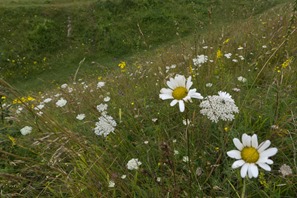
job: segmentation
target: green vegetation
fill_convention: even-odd
[[[0,80],[0,143],[0,180],[1,196],[6,197],[217,197],[295,197],[297,189],[296,141],[297,137],[297,76],[295,39],[297,39],[296,30],[297,3],[282,1],[185,1],[93,1],[84,2],[83,7],[79,1],[31,1],[30,6],[10,1],[0,6],[1,19],[5,28],[0,30],[2,36],[1,55],[1,74],[4,80]],[[177,75],[192,76],[193,86],[204,97],[215,95],[220,91],[229,92],[239,110],[234,119],[227,121],[219,120],[216,124],[200,113],[202,101],[194,98],[192,103],[185,102],[186,110],[180,113],[179,104],[170,107],[171,100],[160,100],[160,89],[167,87],[167,81]],[[272,158],[271,171],[266,171],[259,167],[259,177],[242,179],[239,169],[231,169],[234,160],[227,156],[227,152],[235,149],[233,138],[240,138],[245,133],[250,135],[257,134],[260,143],[270,139],[271,145],[279,150]],[[136,158],[141,162],[137,170],[130,170],[129,160]],[[71,19],[71,34],[67,37],[69,24]],[[177,95],[189,94],[180,89]],[[106,137],[94,133],[106,132]],[[18,23],[21,15],[24,22]],[[36,86],[41,82],[45,84]]]
[[[210,1],[206,0],[192,1],[154,1],[150,0],[136,1],[130,0],[104,1],[64,1],[44,0],[46,1],[5,1],[0,7],[1,28],[0,33],[1,37],[0,56],[0,76],[20,89],[33,90],[41,90],[51,85],[55,86],[68,80],[68,76],[73,75],[80,60],[86,58],[86,66],[83,66],[81,72],[92,75],[102,75],[102,68],[109,70],[123,58],[145,50],[150,50],[170,41],[175,41],[192,34],[200,35],[211,26],[217,27],[235,20],[247,18],[257,14],[283,1],[256,1],[233,1],[225,2],[217,0]],[[95,62],[99,64],[90,64]]]

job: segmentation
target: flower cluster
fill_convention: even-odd
[[[201,114],[206,116],[212,121],[216,123],[221,119],[225,121],[232,121],[234,118],[234,113],[238,113],[240,111],[239,110],[231,96],[231,95],[225,92],[220,91],[219,90],[218,95],[208,96],[205,99],[205,100],[200,103],[201,110],[200,111]]]
[[[32,127],[30,126],[26,126],[24,127],[20,130],[20,131],[22,135],[26,135],[31,133],[32,131]]]
[[[110,116],[105,114],[99,117],[99,121],[97,122],[96,123],[96,127],[94,129],[95,134],[106,137],[108,135],[112,132],[114,132],[115,128],[117,124],[115,120]]]
[[[143,163],[141,162],[136,158],[132,158],[132,159],[128,161],[127,165],[126,165],[129,170],[135,170],[139,169],[139,166]]]

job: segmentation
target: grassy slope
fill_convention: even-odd
[[[243,133],[258,134],[260,141],[271,140],[273,146],[280,150],[273,158],[272,172],[262,172],[263,176],[257,179],[247,180],[247,194],[251,197],[295,197],[297,186],[296,174],[284,178],[278,170],[284,162],[296,172],[296,101],[297,85],[295,61],[278,74],[276,67],[280,66],[290,57],[295,55],[296,47],[294,42],[288,42],[286,46],[282,44],[287,33],[291,13],[286,14],[289,7],[279,6],[255,17],[214,28],[206,34],[197,33],[195,38],[181,39],[172,44],[168,44],[156,50],[138,54],[127,61],[126,71],[112,70],[100,80],[106,81],[106,86],[101,89],[96,89],[97,78],[85,77],[86,82],[79,81],[75,84],[68,84],[75,89],[70,93],[63,89],[56,89],[43,95],[44,99],[51,96],[54,100],[43,108],[44,116],[38,117],[29,104],[17,118],[11,130],[1,136],[6,154],[1,156],[1,187],[5,196],[22,194],[29,197],[42,196],[67,197],[71,196],[86,197],[158,197],[167,196],[186,197],[190,191],[188,166],[183,161],[183,156],[187,155],[185,129],[182,120],[189,117],[193,124],[190,128],[193,166],[194,172],[200,168],[202,175],[193,175],[193,195],[200,197],[235,197],[242,192],[242,180],[238,171],[230,168],[233,160],[227,157],[225,152],[234,148],[231,138],[238,137]],[[230,92],[240,110],[233,122],[212,123],[200,114],[197,99],[192,104],[186,103],[190,114],[180,113],[177,106],[170,107],[169,101],[161,101],[158,96],[168,77],[177,73],[193,76],[194,87],[205,96],[216,93],[220,90]],[[114,134],[110,134],[107,139],[94,136],[93,128],[99,116],[96,107],[107,95],[111,97],[109,104],[108,113],[116,119],[118,125]],[[200,67],[193,67],[194,71],[190,72],[191,60],[198,54],[204,54],[214,61],[205,63]],[[143,163],[138,171],[129,171],[125,166],[130,158],[138,158]],[[238,63],[224,57],[215,59],[218,48],[224,53],[232,53],[232,58],[238,59]],[[30,135],[22,136],[18,129],[31,124],[34,128]],[[61,97],[67,98],[68,104],[63,108],[57,108],[54,103]],[[74,119],[78,113],[86,113],[86,119],[81,122]],[[238,75],[248,78],[246,83],[242,83],[237,80]],[[115,188],[108,188],[108,183],[111,179],[116,182]],[[166,66],[177,64],[176,68],[166,72]],[[296,41],[296,32],[288,40]],[[214,85],[210,89],[204,85],[210,82]],[[235,87],[240,88],[240,92],[231,91]],[[122,174],[128,175],[125,180],[120,179]],[[240,61],[238,55],[243,55],[245,59]],[[174,150],[179,151],[178,155],[173,154]],[[157,182],[157,177],[161,177],[161,182]],[[63,95],[55,97],[58,92]],[[15,137],[16,145],[12,144]],[[13,111],[18,106],[12,106]],[[153,117],[159,120],[153,122]],[[40,102],[33,102],[35,106]],[[240,45],[243,49],[237,50]]]
[[[232,0],[228,2],[215,1],[199,1],[191,3],[182,3],[178,1],[147,4],[145,0],[138,4],[133,1],[127,1],[123,3],[97,3],[88,4],[96,1],[5,1],[0,7],[3,24],[1,35],[3,44],[0,62],[2,66],[1,73],[8,82],[21,89],[28,90],[40,90],[50,87],[54,87],[72,78],[81,59],[87,58],[81,68],[80,73],[92,76],[102,76],[105,70],[113,69],[123,57],[145,50],[149,50],[169,41],[177,40],[191,33],[201,36],[206,31],[210,23],[221,27],[231,21],[250,17],[278,3],[285,2],[280,0],[273,2],[260,1],[255,5],[250,1],[243,1],[239,2]],[[66,38],[67,32],[67,19],[71,16],[73,33],[72,38]]]

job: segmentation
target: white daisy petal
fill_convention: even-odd
[[[269,148],[269,149],[264,151],[260,153],[260,158],[270,157],[276,154],[278,150],[277,148]]]
[[[192,89],[188,91],[190,92],[188,94],[191,98],[202,99],[203,99],[203,96],[199,93],[196,92],[196,89]]]
[[[236,150],[230,150],[232,151],[228,151],[227,154],[229,157],[237,159],[241,159],[241,155],[240,151]]]
[[[232,165],[232,168],[235,169],[241,167],[244,163],[245,165],[245,161],[243,160],[239,160],[235,161]]]
[[[189,76],[187,80],[186,87],[188,91],[189,89],[193,84],[193,82],[191,80],[191,76]]]
[[[261,168],[267,171],[271,171],[271,167],[268,165],[264,163],[257,163]]]
[[[178,102],[178,100],[173,100],[170,104],[170,106],[173,106],[177,104]]]
[[[273,164],[273,161],[269,159],[267,159],[266,162],[268,164]]]
[[[251,145],[251,136],[247,135],[248,134],[243,134],[242,137],[242,142],[244,146],[250,147]]]
[[[168,87],[172,89],[175,89],[177,86],[175,82],[171,77],[169,81],[167,81],[167,83]]]
[[[252,169],[252,165],[251,167],[252,164],[248,164],[248,172],[247,170],[248,174],[248,177],[251,178],[253,177]]]
[[[258,148],[258,139],[256,134],[255,133],[252,137],[252,145],[254,148]]]
[[[184,112],[185,108],[185,105],[183,100],[180,100],[179,102],[179,106],[180,112]]]
[[[163,100],[169,99],[173,99],[173,96],[172,95],[164,94],[159,94],[159,98],[161,98]]]
[[[238,138],[234,138],[233,141],[234,144],[236,148],[240,151],[245,147],[243,145]]]
[[[261,143],[258,148],[258,152],[260,153],[269,147],[271,143],[269,140],[265,140],[267,141]]]
[[[173,90],[171,89],[166,88],[162,88],[160,91],[161,94],[165,94],[172,95]]]
[[[252,176],[255,178],[257,178],[259,173],[258,167],[254,164],[250,164],[250,167],[249,168],[252,173]]]
[[[181,75],[177,75],[176,79],[177,79],[176,83],[177,81],[177,86],[186,87],[186,80],[185,76]]]
[[[248,170],[249,165],[246,163],[242,166],[240,173],[242,178],[245,178]]]

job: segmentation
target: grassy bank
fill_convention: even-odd
[[[72,71],[59,82],[57,77],[52,77],[55,82],[39,92],[19,92],[2,80],[1,85],[6,97],[1,97],[0,158],[0,178],[1,196],[8,197],[195,197],[295,197],[297,189],[296,164],[297,115],[296,100],[297,91],[296,60],[296,15],[297,5],[289,4],[281,5],[241,20],[216,25],[215,20],[207,22],[199,29],[184,37],[179,36],[169,43],[165,41],[148,49],[137,50],[130,54],[108,57],[104,60],[95,56],[63,54],[63,60],[74,64]],[[192,102],[184,100],[185,110],[181,111],[180,102],[175,105],[161,93],[171,94],[166,90],[168,86],[173,88],[171,98],[178,99],[188,94],[192,96]],[[177,85],[171,81],[178,74],[184,76],[191,82],[186,85],[196,89],[197,94],[185,89],[185,83]],[[234,168],[234,161],[242,158],[246,164],[252,164],[246,176],[242,176],[242,167]],[[248,0],[242,4],[230,4],[230,16],[238,17],[245,12],[232,12],[232,5],[248,7]],[[229,150],[241,150],[240,155],[232,159]],[[257,135],[258,144],[253,136],[252,141],[241,137],[245,133],[251,136]],[[234,137],[240,139],[244,144],[243,149]],[[56,73],[47,71],[50,77]],[[270,148],[266,154],[261,151]],[[198,92],[205,98],[198,97]],[[205,108],[209,101],[213,102]]]

